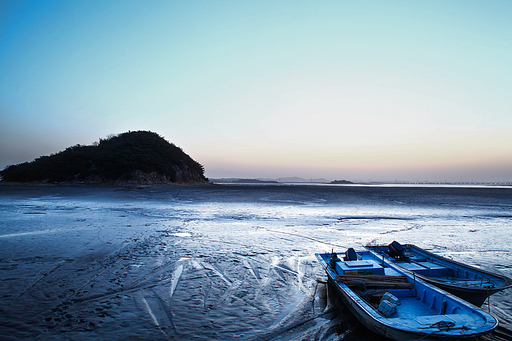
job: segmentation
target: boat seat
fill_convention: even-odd
[[[402,267],[406,269],[424,276],[433,277],[446,276],[450,276],[452,270],[444,266],[427,261],[422,262],[418,262],[414,261],[415,262],[405,262],[398,264]]]
[[[428,276],[449,276],[451,273],[451,269],[441,265],[433,263],[434,262],[424,261],[426,262],[422,262],[419,264],[427,269],[428,269],[427,272],[421,274],[424,274]]]
[[[416,272],[417,271],[425,271],[426,269],[426,268],[418,264],[405,262],[401,262],[397,264],[408,270]]]

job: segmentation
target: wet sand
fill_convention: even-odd
[[[340,304],[336,294],[325,282],[326,278],[313,253],[334,249],[342,252],[348,247],[359,248],[369,242],[390,242],[394,240],[416,244],[447,256],[511,276],[512,264],[510,227],[512,202],[512,191],[505,189],[466,189],[378,188],[330,186],[182,186],[157,188],[17,187],[1,186],[0,191],[0,339],[115,340],[360,340],[380,338],[363,328]],[[506,327],[511,323],[512,294],[510,290],[492,296],[490,309]]]

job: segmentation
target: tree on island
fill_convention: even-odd
[[[6,167],[0,174],[5,182],[52,182],[117,183],[139,182],[154,183],[174,183],[207,182],[208,180],[204,175],[204,167],[189,156],[182,149],[167,141],[156,133],[148,131],[135,131],[110,136],[93,145],[87,146],[77,145],[70,147],[63,151],[49,156],[42,156],[32,161]]]

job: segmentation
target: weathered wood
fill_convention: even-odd
[[[410,289],[414,287],[415,286],[411,283],[392,283],[372,282],[366,282],[365,284],[366,288],[370,288],[395,289]],[[357,283],[343,283],[350,287],[353,287],[357,285]]]
[[[375,275],[340,275],[336,277],[336,281],[341,282],[349,286],[354,286],[358,283],[364,283],[366,287],[379,288],[412,288],[413,284],[408,282],[406,276],[397,276]]]
[[[392,282],[401,282],[399,283],[407,282],[407,280],[406,276],[398,276],[376,275],[364,275],[349,274],[345,275],[338,275],[336,279],[337,281],[346,280],[362,280],[360,281],[367,280],[375,281]]]

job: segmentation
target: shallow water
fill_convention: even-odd
[[[265,186],[183,186],[137,189],[70,187],[0,187],[0,339],[161,340],[175,339],[198,340],[295,340],[376,339],[339,304],[337,295],[325,283],[325,276],[313,253],[334,250],[343,253],[348,246],[360,249],[367,243],[389,243],[394,240],[411,243],[456,260],[512,276],[512,188],[498,188],[307,186]],[[512,328],[512,289],[490,297],[490,306],[483,305],[499,318],[501,325]]]

